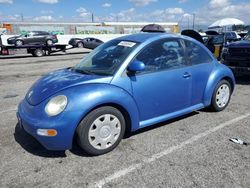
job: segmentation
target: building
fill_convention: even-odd
[[[129,34],[141,32],[140,31],[142,27],[148,24],[152,24],[152,22],[113,22],[91,23],[60,23],[46,22],[48,23],[40,22],[12,22],[10,23],[4,23],[0,24],[0,27],[7,29],[7,34],[24,34],[30,31],[40,30],[45,31],[51,32],[55,34],[62,35],[88,34]],[[160,25],[168,32],[175,33],[179,33],[179,28],[178,23],[172,22],[174,23],[156,22],[154,23]]]

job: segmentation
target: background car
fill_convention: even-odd
[[[50,32],[40,31],[31,31],[24,35],[21,35],[8,38],[7,41],[8,44],[14,44],[16,46],[20,46],[28,44],[40,44],[53,45],[53,44],[58,42],[57,36],[49,33]]]
[[[84,39],[78,38],[72,38],[69,40],[69,44],[73,46],[74,47],[82,48],[93,49],[102,44],[104,42],[96,38],[92,38],[88,37],[89,38],[82,38]]]
[[[233,70],[234,74],[238,76],[243,75],[250,75],[250,32],[248,32],[243,39],[243,40],[227,44],[228,45],[225,45],[222,51],[221,60],[222,63],[228,66]]]
[[[83,150],[92,155],[98,155],[106,153],[114,149],[124,136],[125,131],[130,132],[189,113],[193,111],[208,107],[215,111],[223,111],[229,103],[231,95],[234,89],[235,81],[232,71],[224,65],[219,63],[205,46],[190,37],[160,33],[141,33],[122,37],[108,41],[88,54],[81,62],[74,67],[59,70],[48,74],[38,80],[29,90],[26,96],[19,105],[17,115],[21,127],[36,138],[45,148],[52,150],[66,150],[72,147],[74,136]]]

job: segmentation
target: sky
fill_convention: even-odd
[[[168,0],[0,0],[0,22],[15,21],[22,21],[46,22],[50,21],[59,22],[91,22],[93,13],[95,22],[121,21],[152,22],[177,22],[181,25],[182,24],[192,23],[195,14],[195,24],[200,25],[210,25],[216,20],[228,17],[242,19],[246,24],[250,24],[250,0]]]

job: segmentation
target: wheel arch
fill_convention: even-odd
[[[235,86],[235,81],[234,76],[231,70],[228,68],[227,67],[225,68],[221,66],[222,67],[217,67],[217,68],[210,76],[208,80],[207,85],[205,89],[204,96],[204,106],[209,106],[211,103],[212,98],[214,91],[215,88],[218,83],[222,80],[227,80],[230,84],[232,89],[231,94],[234,90]]]
[[[88,99],[89,93],[83,91],[78,93],[82,93],[82,95],[76,97],[78,98],[82,98],[83,100],[80,105],[79,103],[75,104],[74,102],[76,108],[82,113],[78,112],[77,112],[79,116],[77,121],[73,129],[74,129],[74,133],[73,139],[76,135],[76,132],[77,128],[81,122],[89,113],[98,108],[105,106],[109,106],[113,107],[117,109],[121,112],[124,117],[126,124],[126,133],[137,130],[139,127],[139,114],[136,103],[135,102],[132,96],[130,95],[124,90],[118,87],[109,85],[108,88],[106,84],[92,84],[93,88],[94,87],[98,85],[100,87],[101,91],[100,96],[98,96],[90,100]],[[83,105],[81,105],[84,104],[84,108]]]

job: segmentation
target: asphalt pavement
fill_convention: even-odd
[[[116,149],[109,153],[101,156],[93,157],[87,155],[75,144],[72,150],[56,152],[46,150],[33,138],[18,127],[16,116],[16,109],[18,104],[32,84],[43,75],[54,70],[75,65],[85,54],[74,50],[68,53],[37,58],[30,56],[0,57],[0,187],[137,187],[239,187],[250,187],[250,146],[236,144],[228,140],[232,138],[239,138],[248,143],[250,142],[250,77],[239,78],[229,106],[224,111],[217,113],[210,112],[206,110],[196,111],[190,114],[143,129],[132,134],[127,135]]]

